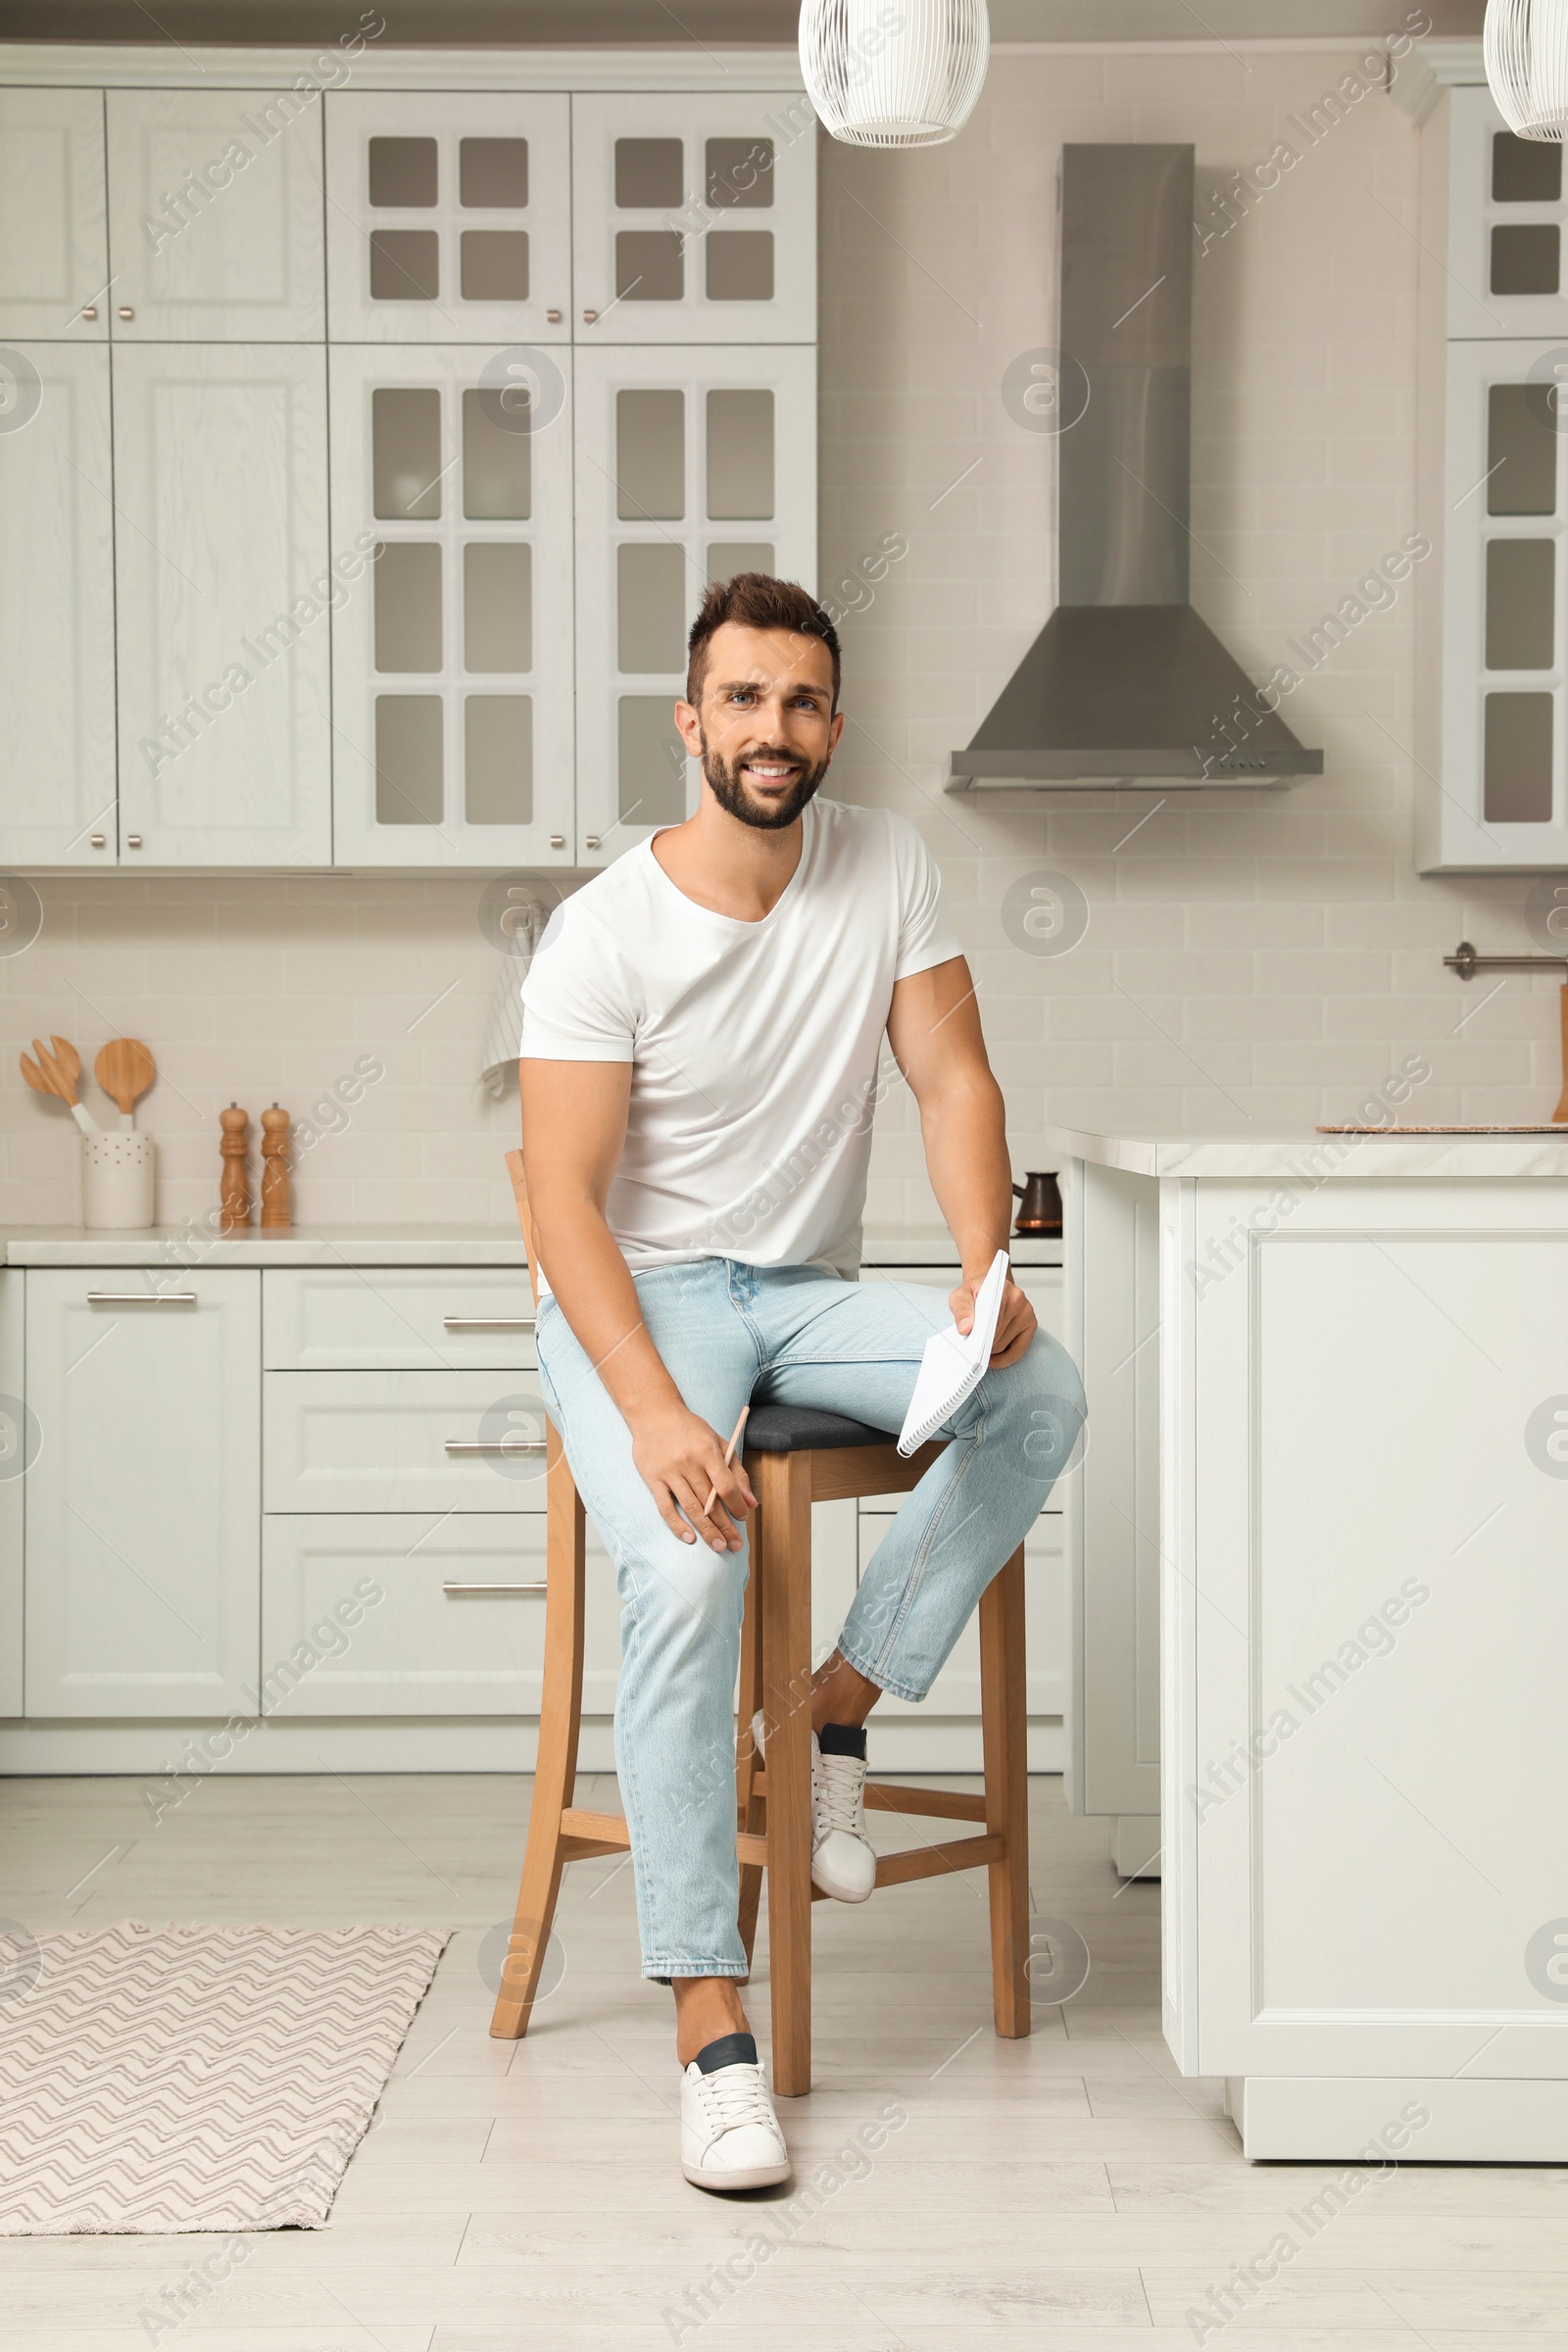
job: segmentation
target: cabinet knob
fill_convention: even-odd
[[[118,317],[122,320],[132,320],[135,314],[132,306],[119,306]]]
[[[564,836],[556,832],[549,837],[550,845],[553,849],[560,849],[565,846]]]
[[[585,846],[591,850],[597,850],[601,845],[599,836],[589,834],[585,839]]]
[[[101,833],[95,833],[90,836],[90,845],[96,849],[102,849],[105,845],[105,836]]]
[[[98,315],[97,307],[94,303],[82,307],[80,314],[81,318],[88,320],[95,320]]]
[[[597,321],[599,315],[596,309],[584,309],[582,313],[583,321],[590,324]]]
[[[563,315],[560,309],[549,309],[546,314],[547,321],[551,323],[557,323],[561,322]]]
[[[131,849],[139,849],[142,845],[142,837],[138,834],[133,833],[126,836],[126,846]]]

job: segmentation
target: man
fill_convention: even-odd
[[[747,2189],[787,2179],[789,2161],[737,1989],[748,1969],[737,1927],[733,1699],[746,1565],[743,1520],[756,1499],[725,1443],[749,1400],[810,1404],[899,1431],[930,1333],[971,1323],[975,1291],[1010,1230],[1011,1194],[1002,1097],[989,1069],[968,968],[944,919],[936,868],[914,829],[894,813],[816,800],[841,732],[839,645],[831,620],[800,587],[749,572],[710,590],[691,631],[687,694],[675,721],[704,777],[699,811],[631,851],[559,908],[524,982],[520,1078],[526,1177],[544,1286],[536,1328],[541,1384],[588,1510],[615,1565],[623,1621],[615,1752],[632,1845],[645,1975],[674,1984],[685,2177],[710,2189]],[[986,1376],[942,1433],[954,1441],[906,1500],[811,1690],[814,1882],[839,1900],[864,1900],[875,1879],[862,1809],[866,1719],[882,1691],[922,1699],[988,1584],[1033,1523],[1082,1426],[1083,1393],[1071,1362],[1008,1282]],[[883,1036],[918,1102],[928,1171],[963,1268],[958,1291],[858,1283],[860,1219]]]

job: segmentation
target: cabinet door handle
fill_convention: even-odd
[[[558,309],[548,309],[546,315],[549,323],[561,323],[562,312]]]
[[[119,318],[122,320],[128,321],[134,318],[134,309],[130,306],[120,306],[118,313]]]
[[[547,1582],[512,1583],[473,1583],[449,1581],[442,1584],[443,1592],[448,1595],[533,1593],[545,1593],[548,1590]]]
[[[195,1292],[135,1291],[124,1293],[90,1291],[86,1296],[87,1303],[198,1303],[198,1296]]]
[[[532,1330],[534,1326],[533,1318],[470,1317],[448,1315],[443,1318],[444,1328],[450,1331],[466,1329],[518,1330]]]
[[[449,1455],[458,1454],[496,1455],[507,1457],[522,1453],[544,1452],[548,1449],[546,1439],[534,1440],[508,1439],[496,1442],[468,1441],[456,1441],[448,1439],[445,1443],[445,1450]]]
[[[80,315],[84,319],[95,320],[98,315],[96,303],[83,306]]]
[[[583,322],[591,324],[597,321],[599,315],[597,309],[585,308],[582,313]]]

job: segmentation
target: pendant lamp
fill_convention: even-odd
[[[985,0],[803,0],[799,36],[801,70],[814,110],[833,137],[850,145],[883,148],[922,147],[950,141],[971,114],[985,79],[990,30]]]
[[[1488,0],[1484,30],[1484,64],[1492,95],[1513,133],[1524,139],[1560,142],[1568,129],[1568,0]]]

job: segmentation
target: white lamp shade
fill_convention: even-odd
[[[831,135],[848,144],[885,148],[931,146],[952,139],[970,115],[984,82],[990,43],[986,0],[802,0],[799,40],[802,72],[811,103]]]
[[[1539,141],[1562,140],[1568,128],[1568,0],[1488,0],[1484,30],[1484,61],[1488,82],[1497,107],[1516,136]]]

